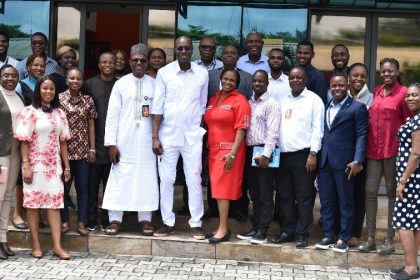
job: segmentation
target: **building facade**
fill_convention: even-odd
[[[401,1],[379,0],[241,0],[234,1],[164,0],[149,1],[132,0],[1,0],[0,5],[0,29],[6,29],[11,37],[10,48],[10,55],[20,59],[30,54],[29,39],[30,34],[40,30],[50,37],[49,45],[50,55],[54,57],[56,49],[63,45],[70,45],[79,50],[79,64],[88,76],[95,75],[97,66],[97,59],[100,53],[107,50],[120,49],[128,51],[131,45],[140,41],[147,43],[151,47],[161,47],[167,52],[169,61],[173,58],[173,41],[176,36],[184,34],[191,36],[196,44],[203,36],[215,37],[219,45],[218,52],[228,43],[235,43],[242,48],[246,34],[254,30],[263,34],[265,44],[264,52],[273,47],[281,47],[286,51],[288,65],[294,64],[294,52],[297,42],[304,39],[310,39],[315,44],[315,57],[312,63],[317,67],[324,70],[332,69],[330,54],[332,46],[337,43],[345,43],[350,49],[350,64],[356,62],[364,62],[370,70],[369,81],[370,89],[378,82],[377,71],[379,67],[379,60],[384,57],[394,57],[400,61],[402,69],[402,82],[420,81],[420,1],[408,0]]]

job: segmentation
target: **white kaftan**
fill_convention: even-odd
[[[148,105],[150,110],[152,102],[154,87],[154,79],[146,75],[141,79],[136,78],[133,74],[128,74],[117,81],[113,87],[109,102],[105,130],[105,146],[116,145],[120,152],[119,163],[112,166],[107,184],[103,202],[103,208],[110,210],[125,211],[153,211],[158,209],[159,195],[156,161],[156,157],[152,150],[152,117],[135,117],[136,106],[144,109],[143,105]],[[139,90],[140,80],[142,85]]]

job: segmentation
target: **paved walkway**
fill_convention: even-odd
[[[62,261],[52,255],[50,250],[41,260],[31,258],[29,250],[16,250],[17,255],[5,261],[0,261],[0,279],[18,280],[23,279],[95,279],[99,280],[114,279],[139,279],[143,280],[154,279],[175,279],[214,280],[218,279],[223,280],[265,279],[269,280],[286,279],[335,279],[346,280],[361,279],[365,280],[376,279],[389,279],[388,272],[381,270],[374,270],[359,268],[346,268],[330,266],[300,265],[286,265],[266,263],[242,262],[227,260],[180,258],[163,257],[110,255],[72,252],[73,259],[69,261]]]

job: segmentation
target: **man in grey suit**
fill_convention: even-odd
[[[223,63],[223,68],[216,69],[209,71],[208,99],[209,98],[216,94],[215,93],[221,89],[220,80],[220,76],[223,69],[237,69],[240,75],[240,82],[239,86],[237,90],[242,94],[249,99],[252,95],[252,75],[240,69],[235,68],[238,60],[239,60],[239,52],[236,46],[232,45],[228,45],[223,49],[221,58]]]
[[[252,75],[240,69],[236,68],[239,57],[239,52],[236,46],[232,45],[228,45],[223,49],[221,58],[223,63],[223,68],[216,69],[209,71],[208,99],[221,89],[220,76],[223,69],[237,69],[240,75],[240,82],[237,90],[248,99],[250,99],[253,93],[252,88]],[[248,212],[249,199],[247,195],[247,188],[244,184],[243,189],[243,195],[239,200],[232,202],[229,212],[233,218],[242,221],[246,219]],[[218,216],[218,212],[216,200],[211,197],[211,190],[209,186],[208,191],[207,198],[209,209],[203,214],[203,219]]]

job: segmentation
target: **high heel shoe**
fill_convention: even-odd
[[[216,244],[222,242],[229,241],[231,236],[231,232],[229,229],[228,232],[225,234],[226,235],[220,238],[215,238],[217,237],[213,236],[212,237],[208,239],[210,244]]]
[[[62,251],[64,252],[60,253],[53,252],[53,255],[57,257],[61,260],[70,260],[71,258],[70,254],[66,253],[68,252]]]
[[[32,257],[37,259],[41,259],[43,256],[43,254],[41,250],[33,250],[31,254]]]

